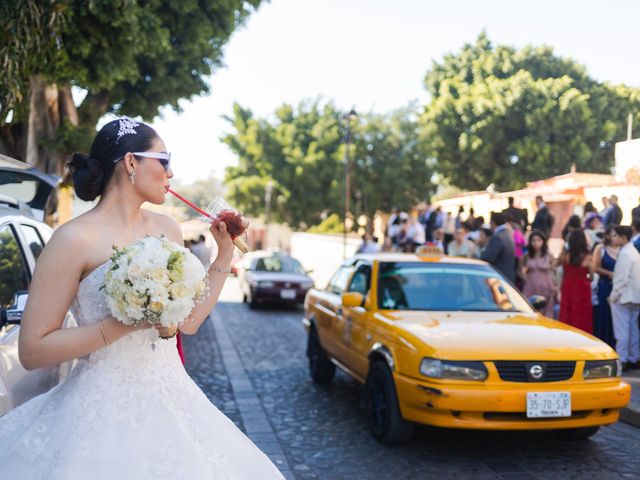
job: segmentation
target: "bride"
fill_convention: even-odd
[[[123,325],[110,315],[100,288],[113,245],[123,247],[146,235],[165,236],[181,245],[183,241],[178,224],[168,217],[139,208],[145,201],[162,204],[173,174],[164,142],[150,126],[124,118],[107,123],[97,134],[89,156],[75,154],[70,164],[77,196],[86,201],[101,197],[95,208],[58,228],[38,260],[21,326],[19,349],[21,363],[28,369],[46,368],[77,358],[78,364],[64,382],[0,418],[0,467],[3,478],[34,479],[264,479],[283,477],[269,459],[208,400],[185,372],[178,355],[175,339],[161,340],[155,328]],[[195,334],[215,305],[227,277],[234,247],[224,222],[210,230],[218,246],[218,256],[208,269],[209,292],[205,300],[197,305],[179,329],[184,334]],[[79,327],[62,329],[63,318],[70,307]]]

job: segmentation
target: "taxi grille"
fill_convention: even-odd
[[[550,361],[546,362],[526,361],[495,361],[494,363],[502,381],[519,382],[551,382],[568,380],[573,376],[576,365],[576,361]],[[543,371],[541,378],[536,378],[532,377],[530,370],[533,365],[538,365],[542,367]]]

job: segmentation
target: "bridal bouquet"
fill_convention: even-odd
[[[113,316],[121,322],[128,325],[138,325],[143,323],[163,327],[172,327],[181,323],[186,319],[196,303],[204,296],[206,287],[206,273],[200,261],[187,249],[164,237],[159,238],[147,236],[121,249],[114,246],[109,268],[105,274],[102,288],[106,295],[107,304]]]

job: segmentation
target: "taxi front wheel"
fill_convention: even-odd
[[[392,374],[388,366],[382,361],[376,361],[371,365],[366,384],[366,404],[368,421],[373,435],[379,441],[386,444],[396,444],[405,442],[411,439],[415,428],[414,424],[403,419],[400,410]]]
[[[315,328],[311,328],[308,337],[307,354],[309,362],[309,366],[310,374],[314,382],[318,384],[325,384],[331,382],[335,375],[335,365],[330,359],[321,345]]]

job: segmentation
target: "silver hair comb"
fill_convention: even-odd
[[[116,141],[117,143],[122,136],[130,134],[134,135],[138,132],[134,129],[140,125],[128,117],[124,117],[119,120],[119,129]]]

